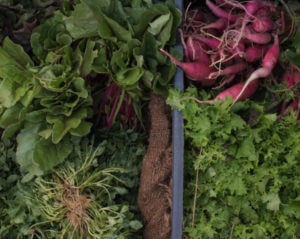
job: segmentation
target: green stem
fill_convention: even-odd
[[[122,87],[122,89],[118,103],[116,110],[113,117],[112,124],[113,125],[115,121],[120,109],[124,99],[125,93],[125,91]]]

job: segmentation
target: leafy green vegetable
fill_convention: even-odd
[[[74,6],[74,11],[72,11],[71,16],[65,18],[65,24],[68,31],[74,39],[85,38],[96,36],[98,35],[99,24],[97,20],[95,19],[92,11],[90,11],[88,6],[83,2]]]
[[[63,15],[60,11],[56,11],[53,17],[52,17],[39,26],[35,28],[35,29],[31,36],[31,43],[34,55],[41,61],[44,61],[47,56],[48,52],[56,51],[61,52],[72,43],[72,39],[66,30],[65,24],[63,20]]]
[[[20,182],[21,176],[18,169],[18,166],[15,160],[15,152],[16,148],[13,141],[5,140],[0,141],[0,237],[9,239],[12,238],[17,238],[17,235],[22,236],[31,236],[30,224],[37,222],[36,221],[40,215],[40,211],[37,205],[33,204],[30,199],[34,197],[31,189],[32,183],[25,185]]]
[[[181,20],[181,15],[171,0],[164,3],[153,4],[149,1],[139,1],[131,2],[115,0],[98,1],[92,0],[75,1],[72,6],[66,1],[62,4],[57,6],[50,16],[40,21],[40,24],[29,31],[30,36],[31,49],[26,52],[22,47],[6,37],[0,50],[0,125],[4,130],[1,138],[12,138],[17,134],[17,161],[20,165],[26,181],[52,168],[65,160],[72,150],[71,137],[82,137],[88,134],[93,125],[90,121],[94,115],[106,118],[109,128],[116,120],[120,120],[125,124],[136,125],[137,119],[142,119],[141,108],[144,101],[148,100],[148,91],[153,90],[162,94],[167,94],[167,89],[176,70],[175,66],[158,50],[175,43],[175,32]],[[99,111],[92,111],[93,101],[100,102]],[[47,7],[52,5],[52,1],[39,1],[39,5]],[[110,91],[110,87],[116,85],[119,91]],[[100,84],[103,94],[93,94],[99,91]],[[137,13],[146,16],[141,18],[136,18]]]
[[[300,142],[300,126],[296,119],[295,114],[290,114],[278,122],[275,114],[264,113],[262,106],[251,101],[241,102],[233,107],[229,107],[232,101],[229,99],[223,103],[212,105],[199,104],[188,97],[199,97],[196,88],[189,88],[182,96],[176,91],[171,91],[168,101],[172,106],[181,110],[185,121],[184,127],[185,131],[185,193],[184,198],[185,220],[185,232],[189,238],[298,238],[300,234],[299,222],[300,218],[295,207],[299,198],[300,188],[298,181],[300,180],[300,166],[299,162],[300,150],[298,146]],[[254,110],[256,115],[251,124],[249,116]],[[203,92],[204,98],[207,93]],[[196,182],[197,174],[199,178]]]
[[[94,139],[85,138],[80,141],[78,137],[72,139],[73,149],[64,164],[57,167],[48,174],[37,177],[35,181],[23,183],[15,158],[15,147],[13,142],[7,140],[0,142],[1,153],[0,158],[0,238],[25,238],[33,236],[35,238],[57,238],[63,234],[69,238],[130,238],[136,239],[142,237],[142,224],[137,205],[137,196],[142,159],[145,153],[145,136],[130,130],[126,131],[114,126],[110,132],[103,130],[96,132]],[[78,210],[78,206],[83,206],[82,215]],[[81,215],[82,219],[75,216]],[[27,142],[30,147],[31,142]]]
[[[29,172],[26,180],[30,179],[34,175],[41,175],[41,170],[45,171],[62,162],[72,150],[69,133],[78,136],[83,136],[90,132],[91,123],[84,121],[91,116],[91,110],[92,100],[88,88],[85,87],[84,79],[79,76],[79,70],[75,73],[71,72],[71,65],[54,64],[38,67],[34,67],[31,60],[21,47],[15,44],[8,38],[4,41],[4,46],[0,49],[1,69],[0,76],[2,79],[0,86],[0,92],[4,92],[1,97],[1,103],[3,107],[7,108],[3,113],[0,119],[1,125],[5,130],[2,136],[8,138],[12,136],[19,130],[23,128],[18,136],[17,161],[20,165],[23,172]],[[47,23],[46,25],[39,27],[48,27]]]

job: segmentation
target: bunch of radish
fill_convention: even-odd
[[[233,98],[234,103],[252,96],[256,91],[259,85],[260,80],[269,77],[272,73],[278,61],[280,53],[280,36],[287,31],[286,27],[288,18],[282,7],[266,0],[251,0],[247,1],[223,0],[205,0],[206,6],[201,8],[191,9],[190,4],[186,9],[183,26],[180,32],[182,43],[185,51],[184,62],[179,61],[163,49],[160,50],[170,58],[172,62],[183,69],[187,78],[193,81],[199,82],[204,86],[209,87],[213,86],[213,89],[218,89],[230,84],[230,86],[222,92],[218,94],[215,100],[220,99],[224,100],[227,96]],[[205,101],[211,103],[214,101]]]

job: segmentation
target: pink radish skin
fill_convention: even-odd
[[[222,9],[218,7],[210,1],[208,0],[206,0],[206,4],[211,11],[217,16],[221,18],[225,18],[227,20],[231,22],[235,22],[237,18],[236,16],[230,13],[225,11]]]
[[[289,104],[287,108],[286,107],[280,115],[279,118],[280,119],[284,116],[288,114],[289,114],[291,109],[295,111],[298,111],[297,114],[299,113],[299,105],[300,101],[299,98],[296,98],[294,101]],[[297,117],[298,119],[298,114]]]
[[[191,35],[192,38],[199,41],[204,43],[212,49],[215,49],[219,47],[220,43],[220,41],[216,39],[211,38],[207,38],[199,35]]]
[[[245,38],[249,40],[254,43],[259,44],[268,44],[271,40],[272,39],[270,34],[268,33],[247,33],[244,35],[244,39]]]
[[[238,63],[237,63],[231,66],[227,67],[223,70],[222,70],[219,72],[215,72],[211,74],[210,74],[209,78],[212,79],[217,78],[219,76],[223,76],[227,75],[236,74],[246,69],[247,66],[246,63],[242,62]]]
[[[283,79],[283,81],[287,83],[286,88],[289,89],[293,86],[300,83],[300,73],[298,72],[294,72],[288,71],[284,74]]]
[[[194,40],[190,37],[188,37],[187,43],[185,43],[184,38],[183,32],[180,28],[179,30],[181,38],[181,41],[185,51],[185,61],[189,62],[190,61],[199,61],[208,64],[210,64],[210,60],[206,53],[202,50],[206,48],[198,41]]]
[[[228,79],[224,80],[221,84],[213,88],[215,90],[219,89],[225,85],[230,83],[235,79],[236,75],[234,74],[235,75],[230,75]]]
[[[222,6],[223,7],[232,7],[228,4],[226,4],[225,0],[215,0],[215,1],[217,4]]]
[[[294,80],[295,74],[292,72],[286,72],[283,77],[283,81],[286,82],[287,85],[286,86],[287,89],[289,89],[293,86],[295,85],[295,81]]]
[[[238,73],[246,69],[247,66],[246,63],[242,62],[238,63],[237,63],[231,66],[227,67],[223,70],[222,71],[221,75],[225,75],[234,74]]]
[[[266,46],[250,46],[252,47],[248,47],[245,52],[245,58],[247,62],[254,62],[262,58],[267,48]]]
[[[215,0],[215,1],[219,7],[225,8],[229,8],[232,9],[233,4],[234,6],[236,5],[232,2],[230,2],[223,0]],[[240,9],[240,6],[239,7]]]
[[[209,57],[208,56],[203,50],[200,42],[198,41],[193,40],[191,37],[189,37],[186,44],[187,49],[186,50],[186,54],[187,58],[191,61],[198,61],[203,63],[209,65],[210,61]]]
[[[237,49],[242,52],[246,49],[245,48],[244,44],[240,41],[235,48],[236,49]],[[233,40],[230,44],[230,47],[234,48],[233,47],[235,46],[236,42],[234,41]]]
[[[236,41],[232,41],[230,45],[230,47],[235,48],[230,52],[233,54],[237,54],[237,57],[236,58],[238,59],[244,55],[245,47],[244,43],[243,43],[240,41],[236,47],[234,47],[236,43],[234,42]]]
[[[274,39],[274,43],[270,49],[267,52],[263,59],[262,68],[260,68],[253,72],[247,80],[241,91],[239,95],[236,99],[234,103],[241,97],[251,82],[255,81],[260,78],[264,78],[268,76],[269,76],[276,64],[277,63],[280,51],[279,46],[279,40],[277,35],[275,35]]]
[[[262,6],[263,8],[263,2],[260,0],[253,0],[249,2],[245,5],[245,7],[247,12],[245,13],[252,15],[254,15]]]
[[[259,9],[256,14],[256,17],[266,17],[270,15],[268,8],[264,7],[263,7]]]
[[[162,49],[160,49],[163,53],[169,57],[174,64],[182,68],[187,77],[191,80],[199,82],[206,86],[210,86],[214,84],[215,80],[208,79],[209,74],[214,70],[208,65],[201,62],[181,62],[179,61],[166,51]]]
[[[286,83],[286,89],[289,89],[295,85],[295,73],[291,71],[287,71],[284,75],[282,81]],[[285,110],[286,112],[287,110],[287,108],[288,102],[283,102],[280,116],[278,117],[281,118],[286,114],[283,114]]]
[[[218,20],[214,22],[203,27],[202,29],[213,29],[222,30],[226,29],[227,25],[228,25],[228,21],[227,20],[223,18],[219,18]]]
[[[199,54],[196,54],[201,51],[201,49],[200,42],[192,41],[194,40],[190,37],[189,37],[186,43],[185,55],[187,60],[190,61],[196,61]]]
[[[274,43],[270,49],[267,52],[263,60],[263,68],[270,68],[271,70],[272,71],[276,64],[277,63],[280,52],[279,44],[279,40],[277,34],[274,38]]]
[[[252,96],[256,91],[259,85],[258,79],[255,79],[257,80],[251,82],[248,86],[246,91],[242,92],[242,94],[240,94],[246,83],[247,82],[243,82],[236,84],[220,93],[216,96],[214,100],[202,101],[199,100],[193,97],[188,97],[188,99],[190,99],[194,100],[199,103],[205,103],[212,104],[216,101],[220,99],[220,100],[224,101],[229,97],[233,99],[235,101],[233,102],[240,101],[241,101]]]
[[[296,84],[300,83],[300,73],[298,72],[296,73],[294,73],[294,79],[293,79],[295,83]]]
[[[264,17],[262,18],[258,18],[254,21],[252,25],[253,29],[257,32],[262,33],[273,30],[274,29],[274,25],[273,21],[269,18],[268,17]]]
[[[225,101],[226,97],[230,97],[234,99],[236,101],[241,101],[252,96],[256,91],[258,87],[259,83],[258,80],[254,80],[248,85],[247,90],[245,90],[240,96],[240,94],[242,90],[245,85],[245,82],[243,82],[236,84],[222,92],[216,96],[215,100],[220,99],[224,101]]]

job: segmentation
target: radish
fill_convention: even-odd
[[[200,42],[198,41],[193,40],[193,38],[191,37],[189,37],[186,46],[186,55],[190,61],[198,61],[207,64],[211,63],[210,62],[210,60],[206,53],[204,52]]]
[[[214,79],[218,77],[218,76],[222,76],[227,75],[236,74],[246,69],[247,66],[245,62],[240,62],[228,67],[218,72],[214,72],[209,75],[210,80],[211,79]]]
[[[254,43],[259,44],[268,44],[271,40],[272,39],[270,34],[268,33],[245,33],[244,35],[244,39],[245,38],[249,40]]]
[[[263,7],[259,9],[256,14],[256,17],[266,17],[270,15],[269,11],[267,7]]]
[[[267,46],[252,46],[247,48],[245,54],[245,58],[247,62],[254,62],[262,58],[267,48],[265,47]]]
[[[215,81],[208,78],[209,74],[212,73],[213,69],[207,64],[200,62],[181,62],[179,61],[174,57],[166,51],[162,49],[160,49],[163,53],[169,57],[174,64],[182,68],[186,75],[189,79],[194,81],[201,82],[203,85],[208,86],[213,85]]]
[[[299,83],[299,80],[297,76],[298,74],[292,71],[287,71],[284,75],[282,81],[286,83],[286,89],[288,89],[292,88],[295,84]],[[279,117],[280,118],[282,118],[288,112],[287,106],[289,102],[284,101],[282,105],[281,113]],[[284,113],[285,111],[286,113]]]
[[[186,44],[184,40],[183,32],[180,28],[179,30],[181,38],[181,41],[185,51],[185,55],[186,61],[197,61],[208,64],[210,63],[210,60],[206,53],[202,50],[205,49],[205,46],[202,46],[200,42],[198,41],[193,40],[193,38],[189,36]]]
[[[257,89],[259,84],[258,79],[257,79],[248,84],[247,90],[242,91],[242,90],[245,86],[246,82],[242,82],[235,85],[227,89],[216,96],[215,100],[219,99],[224,100],[227,98],[225,97],[232,97],[235,101],[240,101],[250,97],[251,96],[255,93]],[[240,94],[241,92],[243,93],[241,94]]]
[[[286,88],[289,89],[293,86],[295,85],[295,80],[294,82],[295,74],[292,72],[286,72],[283,77],[283,81],[287,83]]]
[[[221,18],[225,18],[227,20],[231,22],[235,22],[237,18],[236,16],[230,13],[229,13],[218,7],[210,1],[208,0],[206,0],[206,4],[215,15]]]
[[[213,88],[215,90],[222,88],[223,86],[230,83],[235,79],[236,75],[234,73],[233,75],[229,75],[228,79],[224,80],[221,84]]]
[[[263,8],[263,2],[260,0],[253,0],[249,2],[245,5],[246,11],[246,13],[250,15],[254,15],[262,6]]]
[[[300,101],[299,98],[297,98],[289,104],[288,107],[284,108],[280,115],[279,115],[278,119],[280,119],[284,116],[288,114],[289,114],[289,113],[291,109],[295,111],[297,111],[296,117],[298,120],[299,114],[299,109],[300,111],[299,105]]]
[[[231,97],[235,102],[237,101],[241,101],[252,96],[256,91],[259,85],[258,79],[256,79],[249,84],[246,91],[243,92],[242,95],[238,96],[245,85],[246,82],[243,82],[236,84],[229,88],[223,91],[216,96],[214,100],[202,101],[201,101],[194,97],[190,97],[182,98],[183,99],[190,99],[195,101],[199,103],[205,103],[212,104],[216,101],[220,99],[220,100],[225,101],[227,97]]]
[[[212,49],[214,49],[218,48],[221,42],[219,40],[211,38],[207,38],[199,35],[191,35],[192,38],[199,41],[204,43]]]
[[[296,72],[295,74],[294,72],[294,80],[295,84],[296,84],[300,83],[300,72]]]
[[[226,8],[230,8],[233,7],[229,4],[227,4],[225,0],[215,0],[216,3],[221,6]]]
[[[260,17],[262,18],[258,18],[253,22],[252,26],[255,31],[261,33],[273,30],[274,28],[274,24],[272,20],[270,18],[266,17]]]
[[[230,47],[234,49],[232,50],[231,51],[232,54],[237,54],[237,57],[236,58],[238,59],[244,55],[245,46],[243,42],[239,41],[237,45],[236,44],[235,40],[234,42],[233,40],[230,44]]]
[[[263,68],[270,68],[271,70],[272,71],[276,64],[277,63],[280,51],[279,44],[279,40],[277,35],[275,35],[274,39],[274,43],[272,47],[268,50],[263,60]]]
[[[205,25],[207,26],[202,27],[202,29],[213,29],[222,30],[226,29],[227,25],[228,25],[228,21],[227,20],[223,18],[219,18],[218,20],[212,23]]]
[[[270,49],[268,51],[263,59],[263,61],[262,68],[260,68],[253,72],[247,80],[245,84],[234,102],[234,103],[239,100],[239,99],[244,93],[249,84],[253,81],[255,81],[260,78],[264,78],[268,76],[269,76],[276,64],[277,63],[280,51],[279,46],[279,40],[277,35],[275,35],[274,39],[274,43]]]

